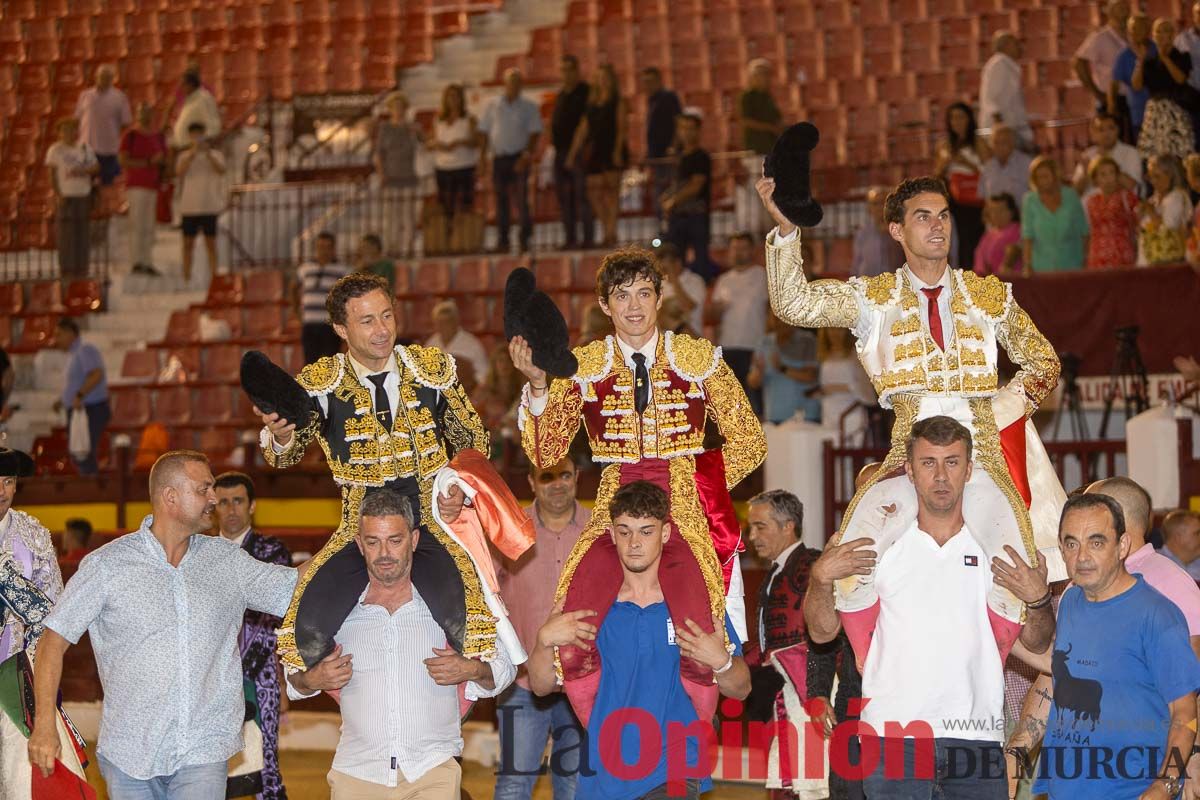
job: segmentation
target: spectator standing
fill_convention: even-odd
[[[851,274],[864,277],[870,277],[887,272],[894,272],[903,266],[905,260],[903,250],[890,234],[885,216],[885,202],[888,189],[879,186],[869,188],[866,197],[867,218],[854,236],[852,254]],[[835,269],[840,269],[842,265],[835,265]]]
[[[60,409],[68,409],[68,430],[71,417],[81,412],[86,415],[90,439],[90,451],[84,459],[78,459],[71,455],[81,475],[94,475],[98,470],[96,455],[101,437],[111,417],[105,367],[102,356],[96,347],[82,340],[78,324],[73,318],[64,316],[59,319],[55,331],[55,345],[68,354],[64,388],[56,406]]]
[[[1138,200],[1135,194],[1121,184],[1119,168],[1115,160],[1108,156],[1098,156],[1093,161],[1089,170],[1089,181],[1094,188],[1085,201],[1090,231],[1087,269],[1109,269],[1129,267],[1136,262],[1135,244],[1138,228]]]
[[[974,254],[974,271],[980,275],[996,275],[1005,276],[1022,272],[1021,251],[1021,227],[1017,203],[1011,194],[1006,192],[990,196],[985,204],[984,218],[987,228]]]
[[[110,64],[102,64],[97,68],[94,85],[80,93],[74,114],[79,121],[82,138],[96,156],[100,167],[99,176],[101,185],[110,186],[121,172],[119,157],[122,131],[131,124],[132,118],[129,101],[124,92],[114,86],[115,68]]]
[[[772,65],[768,60],[760,58],[751,61],[747,66],[748,86],[738,97],[737,120],[740,129],[742,150],[751,152],[743,160],[743,169],[748,176],[738,189],[735,213],[735,224],[738,229],[757,234],[765,234],[769,221],[756,190],[755,185],[762,173],[763,158],[770,153],[776,140],[783,130],[783,118],[771,92]]]
[[[945,115],[946,137],[939,145],[935,154],[935,173],[948,187],[950,195],[950,211],[954,222],[953,237],[960,264],[971,258],[983,233],[982,209],[984,198],[980,193],[983,163],[990,157],[990,149],[977,132],[974,114],[967,104],[957,101],[948,107]]]
[[[493,454],[507,442],[517,438],[515,409],[519,401],[524,380],[515,367],[508,353],[507,342],[496,344],[489,356],[489,368],[481,386],[478,396],[471,399],[483,421],[484,428],[492,433]]]
[[[86,143],[79,142],[78,122],[73,118],[63,118],[57,124],[58,140],[48,148],[45,159],[55,200],[55,219],[56,241],[61,277],[65,279],[83,277],[88,274],[90,247],[90,225],[92,180],[100,168],[95,155]]]
[[[1184,776],[1181,765],[1189,759],[1195,739],[1196,689],[1200,687],[1200,665],[1189,645],[1187,624],[1182,612],[1164,596],[1151,589],[1145,577],[1130,574],[1124,562],[1131,549],[1120,505],[1109,496],[1089,493],[1069,499],[1062,512],[1059,540],[1072,584],[1060,603],[1053,657],[1054,693],[1045,740],[1047,752],[1069,754],[1068,758],[1051,757],[1033,792],[1047,792],[1055,798],[1175,798],[1179,793]],[[1086,747],[1132,755],[1129,769],[1079,772],[1066,765],[1080,755],[1076,726],[1066,711],[1091,717]]]
[[[652,187],[656,214],[662,217],[660,200],[671,184],[675,166],[668,160],[676,135],[676,119],[684,111],[679,98],[675,92],[664,87],[661,70],[657,67],[652,66],[644,69],[641,74],[642,90],[647,99],[646,114],[646,158],[651,162],[650,166],[653,182]]]
[[[590,87],[587,106],[568,153],[568,164],[573,167],[582,165],[586,174],[588,203],[600,221],[603,232],[602,246],[611,247],[616,244],[619,209],[619,186],[621,173],[627,162],[627,104],[620,94],[619,82],[611,64],[601,64]]]
[[[407,98],[402,92],[397,91],[389,94],[386,103],[388,115],[376,127],[373,159],[376,172],[379,176],[386,214],[385,230],[394,223],[399,233],[398,251],[403,259],[413,256],[414,233],[420,197],[416,161],[417,154],[424,141],[421,130],[408,119],[409,104]]]
[[[1082,269],[1088,249],[1089,228],[1081,201],[1073,188],[1063,185],[1057,160],[1048,156],[1038,156],[1032,163],[1030,169],[1030,185],[1033,190],[1026,195],[1022,207],[1021,217],[1024,267],[1026,271],[1039,272]]]
[[[554,148],[554,181],[565,237],[564,249],[573,249],[581,245],[586,249],[593,247],[594,221],[586,190],[586,174],[579,166],[568,166],[568,157],[573,139],[587,109],[589,85],[581,80],[578,59],[569,54],[563,56],[560,62],[562,85],[555,98],[551,119],[551,142]]]
[[[35,672],[36,717],[29,743],[30,761],[48,775],[61,748],[53,722],[65,651],[87,631],[96,655],[104,698],[97,755],[110,797],[217,798],[225,796],[228,759],[241,749],[244,695],[237,639],[246,610],[283,615],[298,578],[294,568],[262,563],[223,538],[207,535],[214,522],[214,480],[203,453],[175,450],[162,456],[150,471],[149,492],[153,513],[144,519],[139,529],[103,546],[84,559],[46,621]]]
[[[991,158],[987,159],[982,167],[979,192],[985,199],[1002,194],[1008,193],[1019,206],[1029,189],[1028,181],[1029,167],[1032,159],[1027,153],[1016,149],[1016,134],[1007,124],[993,126],[990,141]]]
[[[812,393],[818,386],[817,336],[813,330],[788,326],[772,313],[768,312],[767,325],[768,329],[754,354],[747,382],[750,387],[763,394],[763,421],[774,424],[784,423],[800,413],[807,422],[820,423],[821,400]]]
[[[674,244],[683,257],[691,248],[693,260],[690,268],[706,280],[712,280],[715,269],[708,256],[710,229],[712,164],[710,156],[700,145],[701,118],[697,113],[685,112],[677,118],[677,132],[680,148],[675,179],[670,189],[660,198],[660,205],[667,218],[666,239]]]
[[[191,281],[194,247],[197,236],[203,237],[210,277],[216,274],[218,265],[216,239],[218,215],[225,210],[227,199],[225,158],[212,144],[200,123],[195,123],[189,127],[190,145],[178,155],[175,168],[176,179],[179,183],[179,212],[182,218],[182,276],[185,284]]]
[[[440,112],[435,122],[433,142],[435,172],[439,202],[447,220],[448,231],[454,226],[453,222],[461,213],[469,211],[473,208],[476,167],[480,159],[479,149],[480,139],[475,118],[466,112],[464,89],[458,84],[450,84],[443,90]]]
[[[447,635],[413,582],[413,558],[420,535],[409,498],[389,487],[369,493],[362,503],[356,543],[364,558],[369,582],[336,635],[336,647],[328,657],[306,671],[288,676],[288,695],[293,699],[309,698],[320,692],[338,692],[343,729],[328,777],[332,800],[364,800],[376,798],[420,798],[424,800],[459,800],[462,774],[457,760],[463,749],[459,703],[499,695],[512,681],[516,670],[503,646],[490,663],[463,656],[447,645]]]
[[[1085,201],[1094,188],[1089,179],[1090,166],[1095,158],[1103,156],[1112,158],[1118,166],[1120,184],[1136,193],[1142,189],[1143,168],[1141,156],[1135,147],[1119,140],[1119,128],[1117,119],[1107,112],[1103,111],[1097,113],[1090,124],[1089,133],[1091,144],[1082,154],[1076,167],[1072,182],[1076,190]]]
[[[198,71],[190,69],[184,73],[181,84],[183,101],[173,127],[172,146],[180,150],[191,145],[191,127],[197,123],[203,126],[203,135],[210,139],[217,137],[221,132],[221,118],[217,103],[211,92],[203,86]]]
[[[71,518],[66,521],[62,537],[62,548],[63,554],[59,559],[60,564],[67,564],[77,567],[80,561],[91,551],[90,542],[93,532],[93,527],[87,519],[81,518]]]
[[[749,233],[739,233],[730,238],[730,267],[716,279],[711,298],[711,309],[720,319],[718,342],[722,349],[724,359],[747,394],[756,413],[761,415],[761,393],[749,387],[748,378],[755,350],[759,347],[766,330],[768,303],[767,275],[764,267],[755,263],[753,239]]]
[[[980,84],[980,116],[983,126],[989,128],[1002,123],[1013,129],[1021,149],[1028,150],[1034,145],[1023,93],[1020,60],[1023,53],[1023,44],[1012,31],[1001,30],[994,33],[992,41],[993,53],[982,70]]]
[[[1074,54],[1072,65],[1075,74],[1080,82],[1095,98],[1097,110],[1107,110],[1109,86],[1113,81],[1114,67],[1119,56],[1127,48],[1126,33],[1130,7],[1128,0],[1109,0],[1104,7],[1105,24],[1089,34]],[[1119,106],[1110,112],[1115,121],[1128,120],[1128,106],[1123,94],[1119,90],[1114,100]]]
[[[971,433],[950,417],[935,416],[916,421],[908,438],[905,468],[918,500],[916,518],[876,565],[871,538],[858,538],[827,547],[812,569],[803,610],[812,642],[833,642],[842,626],[834,606],[834,582],[873,571],[880,588],[878,623],[863,665],[863,696],[871,698],[860,718],[877,732],[922,721],[934,738],[918,757],[913,739],[872,742],[888,755],[863,782],[869,798],[1004,797],[1005,772],[1001,747],[1004,692],[1002,666],[985,599],[994,584],[1006,588],[1026,604],[1027,618],[1019,639],[1031,652],[1044,653],[1054,638],[1054,624],[1044,558],[1037,568],[1030,567],[1013,548],[1005,548],[1011,564],[999,557],[989,562],[963,518],[963,491],[971,475]]]
[[[1193,580],[1200,582],[1200,515],[1191,510],[1176,510],[1167,514],[1162,523],[1163,533],[1163,546],[1158,552],[1184,569]]]
[[[1191,60],[1191,70],[1188,83],[1193,89],[1200,90],[1200,2],[1193,2],[1191,6],[1191,25],[1183,29],[1175,39],[1174,46],[1180,51],[1189,55]],[[1200,149],[1199,143],[1197,149]]]
[[[10,356],[4,348],[0,348],[0,423],[6,422],[12,414],[12,395],[15,384],[15,373]]]
[[[428,347],[435,347],[454,356],[457,360],[469,362],[477,381],[483,380],[488,371],[488,359],[487,352],[478,338],[473,334],[461,327],[458,307],[453,300],[443,300],[435,305],[431,313],[434,332],[425,343]]]
[[[157,201],[167,154],[166,136],[152,128],[153,108],[147,103],[140,103],[137,110],[136,127],[127,130],[121,139],[120,148],[121,166],[126,175],[126,194],[129,205],[130,250],[133,273],[155,276],[161,275],[153,265],[153,250],[157,218]]]
[[[355,258],[355,267],[356,271],[374,274],[384,279],[387,283],[391,294],[395,295],[396,267],[394,261],[383,256],[382,240],[377,234],[369,233],[361,237]]]
[[[681,253],[675,245],[669,242],[663,242],[655,251],[663,276],[662,294],[665,300],[674,299],[679,303],[680,309],[693,333],[697,337],[702,336],[704,307],[707,295],[707,287],[703,279],[695,272],[684,269]]]
[[[1151,196],[1140,204],[1140,219],[1138,237],[1138,266],[1144,266],[1182,261],[1186,254],[1187,228],[1193,214],[1193,206],[1187,187],[1180,159],[1171,155],[1158,155],[1148,161],[1147,178],[1152,191]]]
[[[844,431],[846,441],[856,440],[868,425],[867,410],[874,402],[874,392],[863,369],[856,358],[854,342],[847,328],[823,328],[818,330],[817,351],[819,365],[817,390],[812,393],[820,398],[820,423],[828,429]],[[864,406],[850,414],[846,414],[856,406]]]
[[[301,264],[297,269],[295,286],[298,316],[301,320],[301,338],[305,364],[311,364],[323,357],[334,355],[341,350],[341,342],[331,325],[326,303],[329,291],[338,280],[350,272],[347,266],[337,262],[336,239],[333,233],[324,230],[316,238],[314,260]]]
[[[531,653],[536,646],[539,628],[553,613],[555,589],[564,566],[592,514],[576,500],[578,469],[568,456],[548,469],[540,470],[531,465],[528,480],[535,499],[524,511],[535,524],[536,543],[515,562],[502,558],[498,576],[501,593],[522,646]],[[520,667],[514,684],[500,697],[497,707],[502,755],[494,793],[496,800],[530,800],[548,738],[553,741],[550,763],[554,800],[570,800],[574,797],[579,763],[579,724],[566,697],[558,693],[539,698],[532,693],[527,668]]]
[[[479,127],[484,136],[484,149],[492,158],[494,191],[496,196],[496,207],[499,251],[506,254],[510,248],[510,211],[515,202],[520,227],[519,244],[521,252],[528,252],[532,229],[528,193],[529,173],[542,131],[540,111],[536,104],[521,96],[523,77],[519,70],[510,67],[504,74],[505,90],[488,105],[480,121]]]
[[[281,624],[280,617],[248,609],[244,615],[238,641],[244,679],[254,687],[254,697],[262,732],[262,790],[259,794],[262,800],[286,800],[287,796],[279,769],[278,756],[278,737],[280,718],[283,708],[281,671],[275,656],[276,630]],[[250,476],[237,472],[226,472],[215,479],[217,529],[220,536],[236,545],[259,561],[288,567],[292,565],[292,553],[281,540],[261,533],[253,527],[253,515],[255,511],[255,487]],[[231,777],[229,789],[235,788]]]
[[[1195,144],[1195,131],[1193,120],[1200,116],[1200,95],[1187,83],[1192,67],[1190,54],[1173,47],[1176,29],[1173,20],[1164,17],[1156,20],[1152,29],[1154,52],[1141,55],[1136,62],[1131,81],[1132,88],[1145,90],[1148,94],[1142,126],[1138,138],[1138,151],[1147,160],[1156,155],[1173,155],[1181,159],[1191,153]]]
[[[1140,64],[1157,53],[1157,48],[1150,39],[1151,27],[1150,18],[1143,13],[1130,15],[1127,24],[1127,46],[1119,55],[1113,67],[1112,80],[1109,85],[1107,111],[1115,116],[1120,112],[1118,96],[1123,93],[1129,110],[1131,141],[1140,142],[1140,130],[1142,126],[1149,94],[1145,87],[1133,87],[1133,78]]]

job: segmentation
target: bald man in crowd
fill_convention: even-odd
[[[294,568],[261,562],[224,537],[206,535],[213,527],[216,502],[213,477],[206,455],[192,451],[170,451],[159,458],[150,472],[149,487],[152,510],[138,529],[86,555],[46,621],[35,670],[36,721],[28,744],[31,764],[49,776],[61,749],[53,722],[65,651],[86,632],[91,636],[104,696],[97,757],[111,800],[153,797],[165,800],[224,800],[228,759],[242,749],[243,685],[237,638],[247,609],[280,617],[284,616],[299,574]]]

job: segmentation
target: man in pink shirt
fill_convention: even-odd
[[[111,64],[104,64],[97,68],[95,85],[81,93],[76,104],[75,116],[80,122],[81,139],[95,154],[100,166],[100,177],[102,185],[111,185],[121,171],[118,155],[120,148],[122,130],[131,124],[132,118],[129,102],[124,92],[114,86],[115,70]]]
[[[525,511],[535,522],[536,543],[515,562],[498,559],[500,590],[512,623],[524,648],[531,652],[536,644],[539,627],[551,616],[560,572],[592,514],[576,500],[578,469],[568,456],[547,470],[532,467],[528,478],[536,500]],[[557,693],[545,698],[532,695],[527,670],[522,666],[512,687],[499,698],[497,713],[500,727],[501,759],[494,794],[495,800],[529,800],[538,776],[544,772],[541,762],[548,735],[554,740],[550,762],[554,800],[573,800],[583,731],[564,693]]]

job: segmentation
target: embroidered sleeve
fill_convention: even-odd
[[[50,612],[52,605],[51,599],[32,581],[23,576],[12,557],[7,554],[0,554],[0,618],[5,607],[25,626],[24,639],[24,647],[32,650],[43,631],[43,622]]]
[[[40,591],[44,593],[51,603],[57,599],[63,590],[63,583],[52,539],[49,531],[33,518],[27,518],[35,527],[33,538],[34,542],[35,557],[32,574],[32,581]]]
[[[703,382],[708,402],[709,413],[716,423],[726,441],[722,449],[725,465],[727,488],[734,487],[762,463],[766,452],[765,436],[760,422],[754,413],[743,389],[726,363],[721,360],[712,375]]]
[[[467,449],[474,449],[486,456],[490,456],[490,440],[489,433],[484,427],[482,420],[459,382],[455,380],[445,391],[446,409],[444,420],[445,437],[455,453]]]
[[[835,675],[837,671],[837,661],[838,653],[841,648],[840,639],[836,638],[829,642],[819,644],[810,642],[807,658],[806,692],[808,697],[818,697],[832,700],[832,694]]]
[[[857,296],[853,286],[846,282],[828,279],[809,282],[804,274],[800,235],[784,245],[775,245],[773,232],[767,239],[766,254],[769,294],[772,309],[777,316],[790,325],[807,328],[830,327],[855,328],[860,314]]]
[[[295,465],[302,460],[307,449],[320,430],[321,416],[319,404],[316,399],[311,399],[312,408],[307,425],[297,425],[289,444],[277,451],[269,429],[264,426],[260,433],[260,449],[267,464],[274,468],[285,469]]]
[[[1009,304],[1006,315],[997,327],[997,340],[1019,369],[1013,379],[1013,384],[1022,388],[1025,396],[1027,416],[1031,415],[1054,389],[1057,383],[1061,367],[1059,359],[1052,346],[1036,327],[1028,314],[1014,301]]]
[[[579,385],[575,380],[559,378],[550,382],[544,410],[535,417],[528,408],[528,385],[525,390],[518,412],[518,420],[522,441],[522,446],[529,460],[539,469],[549,468],[566,456],[582,420],[583,396]]]

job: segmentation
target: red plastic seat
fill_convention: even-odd
[[[451,291],[451,268],[448,262],[440,260],[423,260],[417,264],[413,289],[415,293],[424,294],[444,294]]]
[[[0,284],[0,313],[7,315],[21,313],[24,301],[22,286],[19,282],[8,283]]]
[[[242,310],[240,306],[223,306],[225,307],[207,308],[200,312],[213,320],[222,320],[228,324],[230,330],[231,338],[237,339],[241,337],[243,328],[242,317]]]
[[[151,393],[141,388],[133,388],[111,387],[110,392],[113,414],[110,428],[134,428],[144,426],[151,419]]]
[[[276,304],[285,302],[284,290],[285,286],[284,273],[279,270],[263,270],[247,273],[244,280],[243,299],[244,304]]]
[[[185,344],[199,341],[197,314],[191,310],[171,312],[163,342],[170,344]]]
[[[267,305],[248,307],[246,311],[243,337],[251,342],[278,337],[282,330],[282,322],[280,305]]]
[[[233,383],[239,381],[240,371],[240,365],[243,348],[238,345],[226,344],[222,345],[210,346],[205,354],[203,368],[201,374],[202,380],[223,383]]]
[[[11,349],[12,337],[12,319],[7,316],[0,316],[0,348],[8,350]]]
[[[155,381],[159,371],[157,351],[148,349],[133,349],[125,351],[121,371],[121,377],[129,382],[150,383]]]
[[[537,279],[538,288],[544,291],[566,290],[572,287],[572,272],[570,259],[561,257],[553,257],[549,258],[539,258],[535,263],[533,269]]]
[[[189,407],[191,421],[204,424],[220,424],[232,421],[234,413],[232,405],[232,389],[225,387],[215,387],[197,393],[194,408]]]
[[[192,413],[191,390],[190,386],[172,386],[155,390],[155,419],[165,425],[186,425],[191,421]],[[201,397],[217,393],[214,392],[200,392]]]
[[[179,382],[184,382],[198,379],[201,369],[201,347],[177,347],[172,349],[167,356],[167,360],[176,359],[184,372],[184,379]]]
[[[67,314],[73,316],[80,316],[93,311],[98,311],[102,306],[103,300],[101,288],[99,281],[88,279],[71,281],[66,292],[65,305]]]
[[[20,338],[10,346],[10,351],[20,353],[31,353],[49,345],[52,341],[58,317],[51,314],[25,317]]]
[[[210,280],[205,306],[220,306],[233,305],[241,303],[244,291],[243,286],[243,279],[241,274],[233,273],[234,274],[216,275]]]
[[[481,258],[461,259],[455,267],[453,284],[455,293],[470,294],[493,291],[495,287],[492,281],[492,265],[490,260]]]
[[[200,451],[206,454],[211,462],[215,467],[214,473],[221,468],[233,466],[235,462],[233,456],[236,450],[242,446],[237,431],[227,427],[215,427],[199,430],[198,443]]]

